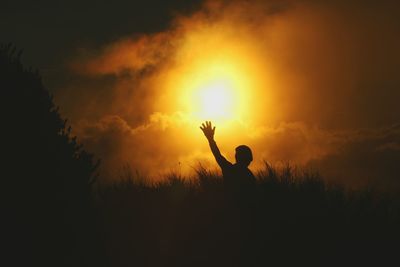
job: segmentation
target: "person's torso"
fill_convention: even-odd
[[[239,165],[237,163],[226,167],[222,169],[223,176],[224,178],[227,182],[238,183],[242,184],[245,183],[251,183],[255,181],[255,177],[249,168]]]

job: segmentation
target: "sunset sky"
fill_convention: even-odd
[[[328,180],[354,186],[370,184],[388,188],[400,186],[400,1],[320,1],[316,0],[288,1],[187,1],[183,0],[163,1],[73,1],[63,2],[44,0],[40,1],[5,1],[0,10],[0,42],[12,42],[24,51],[22,59],[25,64],[39,69],[44,83],[54,96],[56,103],[85,148],[102,160],[101,177],[106,180],[117,179],[125,165],[155,179],[165,172],[178,171],[188,174],[200,163],[215,168],[208,145],[199,128],[202,121],[210,120],[216,123],[216,140],[223,154],[233,162],[235,146],[248,144],[254,152],[254,162],[249,167],[256,172],[265,160],[277,165],[289,163],[320,171]]]

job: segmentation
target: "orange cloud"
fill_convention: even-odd
[[[400,111],[395,100],[400,98],[399,91],[394,89],[400,82],[397,72],[400,63],[398,28],[393,18],[384,16],[385,12],[375,11],[370,7],[336,1],[323,4],[318,1],[206,1],[201,10],[189,15],[181,14],[176,16],[168,30],[164,32],[121,37],[118,41],[94,49],[86,48],[69,64],[77,79],[60,90],[57,98],[67,117],[71,118],[76,133],[85,145],[103,160],[104,176],[111,177],[126,163],[155,178],[159,173],[178,168],[189,172],[198,160],[212,161],[207,145],[198,129],[199,117],[194,117],[192,110],[198,99],[188,101],[202,80],[212,79],[211,69],[230,69],[224,75],[238,84],[243,112],[235,113],[234,118],[217,124],[217,139],[223,152],[232,160],[235,145],[246,143],[254,149],[256,159],[252,168],[260,168],[263,159],[273,162],[290,162],[307,166],[315,165],[332,172],[325,159],[343,163],[342,158],[357,158],[359,149],[350,149],[360,144],[371,147],[368,153],[386,150],[397,151],[398,132],[386,126],[396,123],[395,111]],[[385,48],[378,44],[377,39],[387,41]],[[376,17],[375,21],[368,19],[372,14]]]

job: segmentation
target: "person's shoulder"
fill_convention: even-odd
[[[234,163],[233,165],[232,163],[225,159],[226,160],[221,161],[219,164],[221,168],[226,170],[230,170],[234,167]]]
[[[235,164],[231,163],[230,161],[226,160],[224,163],[225,167],[230,168],[234,168]]]

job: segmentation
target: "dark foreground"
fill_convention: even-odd
[[[261,174],[257,184],[243,188],[226,188],[220,178],[201,170],[197,180],[189,184],[176,177],[170,178],[169,182],[150,187],[129,181],[120,183],[111,188],[105,188],[101,192],[97,207],[101,232],[104,239],[106,257],[111,266],[266,266],[308,264],[346,266],[352,264],[357,266],[374,263],[381,266],[396,259],[399,237],[399,210],[395,208],[395,202],[388,202],[389,198],[381,199],[366,191],[346,193],[338,187],[328,187],[316,176],[309,174],[295,174],[289,167],[279,172],[267,166],[265,172]]]
[[[84,150],[71,135],[66,121],[62,119],[38,73],[24,67],[20,62],[20,54],[12,45],[0,45],[0,111],[2,151],[2,162],[0,191],[1,201],[1,236],[2,248],[0,260],[1,266],[189,266],[295,266],[299,265],[338,266],[400,266],[398,256],[400,230],[399,195],[390,197],[364,190],[357,192],[347,192],[337,187],[328,187],[315,174],[295,173],[289,168],[277,171],[267,165],[265,171],[259,175],[257,184],[232,187],[225,186],[221,178],[200,169],[197,177],[189,182],[173,175],[165,182],[155,185],[147,185],[129,178],[112,186],[98,187],[96,183],[97,164],[91,155]]]

